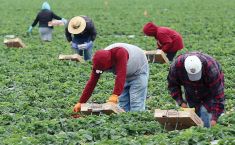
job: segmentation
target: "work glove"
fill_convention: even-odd
[[[68,21],[66,19],[62,18],[61,20],[64,24],[65,25],[66,25]]]
[[[88,42],[83,43],[85,44],[81,44],[77,45],[78,49],[81,50],[86,50],[92,47],[93,43],[94,42],[90,41]]]
[[[87,44],[85,43],[83,44],[81,44],[77,45],[78,49],[81,50],[85,50],[87,48]]]
[[[28,33],[32,33],[32,31],[33,27],[31,25],[27,31]]]
[[[215,120],[211,120],[210,124],[212,125],[210,126],[215,126],[217,122]]]
[[[78,103],[74,106],[73,111],[76,112],[80,112],[81,108],[81,103]]]
[[[77,44],[71,41],[70,43],[72,48],[78,49],[77,48]]]
[[[117,104],[118,102],[118,95],[113,94],[113,96],[112,94],[106,102],[109,103],[113,103]]]
[[[183,102],[181,105],[182,108],[188,108],[187,104]]]

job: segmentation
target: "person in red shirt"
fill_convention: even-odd
[[[184,48],[183,39],[182,41],[182,36],[177,32],[176,31],[169,28],[165,27],[158,26],[151,22],[148,23],[143,26],[143,31],[145,35],[153,37],[157,40],[157,45],[158,49],[160,49],[167,54],[167,59],[168,57],[169,61],[172,61],[176,54],[178,50],[180,50]]]
[[[110,45],[103,50],[99,50],[94,54],[93,59],[93,68],[90,77],[89,81],[88,81],[78,102],[74,107],[74,112],[80,111],[81,107],[81,103],[86,103],[90,97],[96,85],[101,74],[105,71],[112,72],[116,75],[115,80],[115,84],[112,95],[109,98],[107,102],[111,102],[117,104],[126,111],[145,111],[145,102],[147,94],[147,88],[149,72],[148,63],[146,56],[143,51],[138,47],[130,44],[122,43],[115,43]]]

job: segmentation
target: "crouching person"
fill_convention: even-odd
[[[71,46],[75,51],[78,54],[82,56],[84,55],[84,60],[91,60],[92,55],[92,51],[93,43],[97,35],[95,27],[92,21],[89,17],[85,16],[75,16],[77,17],[73,17],[69,22],[68,25],[65,29],[65,34],[68,41],[69,43],[70,41]]]
[[[145,104],[147,93],[147,86],[148,82],[149,70],[147,59],[143,51],[138,47],[130,44],[122,43],[114,43],[103,50],[99,50],[94,54],[93,61],[93,68],[91,73],[90,78],[85,87],[78,103],[74,107],[74,112],[80,111],[81,107],[81,103],[86,103],[90,97],[97,83],[100,76],[103,72],[113,72],[116,76],[115,81],[115,85],[112,94],[106,102],[119,103],[120,107],[127,111],[145,111]]]
[[[153,37],[156,39],[157,43],[157,49],[160,49],[167,54],[167,59],[168,57],[169,61],[172,61],[175,56],[177,52],[178,51],[184,48],[183,40],[181,34],[172,29],[166,27],[156,26],[154,23],[150,22],[146,24],[145,24],[143,28],[143,30],[144,34],[148,36]]]
[[[198,116],[201,118],[204,123],[204,126],[207,127],[213,126],[216,124],[219,117],[224,111],[224,103],[225,99],[224,94],[224,75],[221,68],[220,64],[213,58],[209,55],[198,52],[192,52],[190,53],[182,54],[177,57],[172,64],[168,76],[168,88],[172,96],[181,107],[185,108],[190,107],[194,107]],[[186,101],[182,99],[181,86],[185,87],[184,88]]]

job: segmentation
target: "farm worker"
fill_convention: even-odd
[[[67,20],[58,16],[53,12],[51,10],[50,6],[48,2],[44,2],[42,5],[41,11],[37,14],[36,18],[30,27],[29,26],[28,33],[32,33],[32,31],[33,27],[37,25],[38,21],[39,23],[39,31],[41,39],[41,40],[46,41],[51,41],[52,39],[52,32],[53,28],[52,26],[48,26],[48,22],[51,21],[52,21],[52,19],[62,20],[65,25],[67,22]]]
[[[97,33],[94,24],[90,18],[86,16],[75,16],[77,17],[73,17],[69,22],[68,25],[65,29],[65,34],[68,41],[69,43],[70,41],[71,46],[75,51],[77,53],[82,56],[84,52],[84,60],[91,60],[92,55],[92,51],[93,43],[96,38]],[[73,33],[73,38],[72,36]]]
[[[198,52],[190,52],[178,56],[171,65],[167,79],[168,79],[168,88],[170,92],[173,99],[175,99],[178,104],[179,105],[184,108],[190,107],[190,108],[194,107],[197,114],[202,120],[204,122],[204,126],[207,127],[214,126],[216,123],[219,117],[224,111],[224,103],[225,99],[224,94],[224,75],[222,71],[221,66],[215,59],[208,55]],[[185,87],[184,88],[186,101],[182,97],[181,86]]]
[[[172,61],[176,54],[178,50],[179,50],[183,49],[184,45],[183,43],[182,36],[177,32],[176,31],[169,28],[165,27],[158,26],[151,22],[148,23],[143,26],[143,31],[145,35],[150,36],[155,38],[157,42],[157,49],[160,49],[167,54],[167,59],[168,57],[169,61]]]
[[[142,49],[136,46],[130,44],[122,43],[115,43],[110,45],[104,49],[96,51],[93,58],[93,68],[91,73],[90,78],[86,85],[85,89],[84,89],[79,101],[74,107],[74,112],[80,111],[81,107],[81,103],[86,103],[90,97],[96,85],[101,74],[105,71],[112,72],[116,75],[115,80],[115,85],[112,94],[107,101],[108,103],[111,102],[117,104],[126,111],[145,111],[145,104],[147,93],[147,89],[149,70],[147,59]]]

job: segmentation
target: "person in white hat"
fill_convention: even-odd
[[[96,37],[97,33],[94,24],[90,18],[86,16],[75,16],[77,17],[73,17],[69,22],[66,28],[65,29],[65,34],[68,41],[69,43],[70,41],[71,46],[75,51],[78,54],[82,56],[84,55],[84,61],[91,60],[92,55],[92,51],[93,43]]]
[[[224,111],[224,103],[225,99],[224,94],[224,75],[222,71],[221,65],[213,58],[209,55],[198,52],[190,52],[178,56],[171,65],[167,79],[168,79],[168,88],[171,95],[181,107],[185,108],[189,107],[194,108],[197,114],[202,120],[204,122],[204,126],[207,127],[213,126],[216,124],[219,117]],[[182,93],[181,86],[185,87],[184,88],[185,94],[185,98],[182,97]]]
[[[53,26],[48,26],[48,22],[51,21],[52,21],[52,19],[62,20],[65,25],[67,22],[67,20],[58,16],[53,12],[51,10],[50,6],[48,2],[44,2],[42,5],[41,11],[38,13],[34,21],[30,27],[29,28],[27,32],[31,34],[33,29],[37,24],[39,21],[39,30],[40,36],[42,41],[52,41],[52,34]]]

